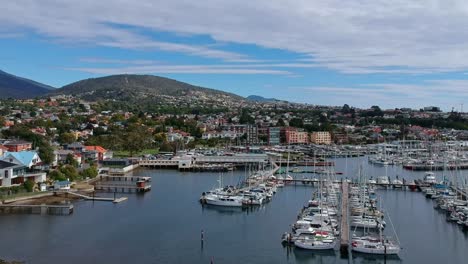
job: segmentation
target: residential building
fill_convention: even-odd
[[[255,145],[259,143],[258,132],[258,127],[255,125],[247,125],[246,130],[247,140],[247,144],[251,145]]]
[[[106,155],[108,151],[104,148],[101,146],[85,146],[86,150],[86,152],[93,152],[97,153],[97,159],[98,161],[102,161],[106,158],[109,158]]]
[[[299,131],[295,130],[287,130],[286,133],[286,143],[289,144],[305,144],[309,143],[309,134],[306,132]]]
[[[35,151],[21,151],[19,152],[7,152],[3,154],[2,160],[13,163],[25,166],[29,169],[31,169],[35,166],[40,164],[41,160],[37,152]]]
[[[233,132],[238,135],[242,135],[246,133],[247,133],[247,125],[225,125],[227,126],[223,126],[222,129],[224,131],[228,131]]]
[[[278,127],[269,127],[268,130],[268,144],[271,145],[278,145],[281,143],[280,140],[280,128]]]
[[[323,144],[328,145],[332,143],[331,135],[330,132],[324,131],[320,131],[318,132],[313,132],[311,135],[311,142],[315,144]]]
[[[71,150],[78,153],[84,152],[86,149],[84,145],[78,142],[74,142],[76,143],[72,143],[65,146],[64,149],[69,150]]]
[[[14,141],[9,141],[2,145],[5,147],[11,152],[17,152],[25,150],[31,150],[32,148],[32,143],[30,142],[25,141],[21,140],[12,140]]]
[[[20,184],[24,182],[24,178],[18,178],[18,176],[24,174],[26,167],[22,165],[20,165],[10,162],[0,160],[0,186],[4,187],[8,187],[15,184]]]

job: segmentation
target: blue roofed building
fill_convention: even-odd
[[[25,166],[30,169],[31,169],[35,166],[40,164],[41,160],[37,152],[35,151],[22,151],[18,152],[5,152],[1,160],[6,161],[12,163],[19,164]]]

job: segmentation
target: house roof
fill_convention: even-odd
[[[11,167],[18,167],[19,165],[12,163],[1,160],[0,161],[0,169],[3,169]]]
[[[3,145],[6,146],[10,146],[19,145],[28,144],[32,144],[31,142],[20,140],[11,140],[13,141],[9,141]]]
[[[19,152],[5,152],[4,157],[5,158],[11,155],[12,156],[20,162],[21,162],[22,165],[29,165],[37,154],[37,152],[35,151],[21,151]]]
[[[101,146],[85,146],[86,150],[91,151],[96,151],[100,153],[104,153],[108,151],[107,150]]]
[[[63,155],[74,154],[74,151],[70,150],[63,150],[59,149],[61,150],[55,150],[54,153],[59,155]]]
[[[67,147],[68,148],[84,148],[84,147],[81,143],[77,142],[73,142],[75,143],[68,144]]]

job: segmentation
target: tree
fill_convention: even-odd
[[[35,184],[35,182],[29,179],[27,179],[23,184],[24,188],[28,191],[26,192],[32,192],[34,188]]]
[[[65,165],[60,168],[60,172],[64,174],[66,178],[70,179],[70,181],[72,181],[76,180],[79,176],[77,169],[71,165]]]
[[[68,153],[65,160],[65,164],[67,164],[72,166],[76,168],[79,164],[78,163],[75,159],[73,154],[69,153],[69,155]]]
[[[66,177],[61,171],[57,170],[52,170],[54,171],[50,171],[48,177],[53,180],[56,181],[65,181],[67,178]]]
[[[239,121],[242,124],[253,124],[255,123],[255,119],[251,116],[248,110],[249,109],[242,109],[241,115]]]
[[[348,104],[344,104],[344,106],[342,108],[342,112],[343,114],[347,114],[350,113],[350,109],[351,110]]]
[[[40,146],[39,145],[39,149],[38,154],[44,164],[50,164],[54,161],[55,157],[53,148],[52,148],[48,142],[46,143],[48,144],[44,144]]]
[[[144,149],[149,147],[151,143],[152,137],[152,136],[145,127],[137,126],[139,125],[136,125],[129,127],[126,132],[123,133],[123,143],[122,143],[124,150],[125,150],[129,151],[131,156],[136,152],[142,151]]]
[[[304,127],[304,124],[302,119],[298,118],[292,118],[289,123],[290,126],[294,127],[298,127],[300,128]]]
[[[75,142],[76,139],[74,134],[72,133],[67,132],[65,133],[61,133],[58,138],[58,142],[61,144],[69,144]]]
[[[277,126],[281,126],[279,127],[285,126],[285,123],[283,119],[281,118],[279,118],[277,124]]]
[[[80,173],[81,177],[85,179],[86,178],[95,178],[98,174],[98,170],[96,166],[90,166],[90,167],[84,170]]]

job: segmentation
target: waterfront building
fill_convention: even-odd
[[[27,167],[23,165],[5,161],[0,160],[0,187],[9,187],[13,185],[18,185],[24,183],[25,180],[29,179],[35,182],[44,182],[46,179],[46,173],[41,172],[39,173],[27,173]]]
[[[278,145],[281,143],[280,140],[280,128],[278,127],[269,127],[268,130],[268,144],[271,145]]]
[[[2,160],[12,163],[22,165],[30,169],[34,166],[35,166],[41,163],[41,159],[36,151],[22,151],[18,152],[7,152],[3,154]]]
[[[323,144],[328,145],[332,143],[331,136],[330,132],[322,131],[318,131],[320,132],[313,132],[311,135],[311,142],[315,144]]]

